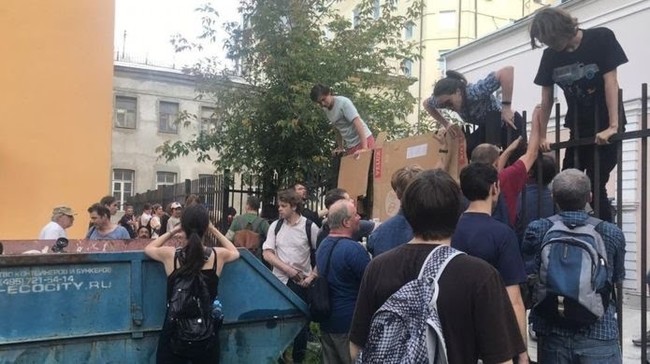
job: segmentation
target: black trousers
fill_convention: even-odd
[[[584,171],[591,180],[592,186],[593,199],[598,198],[599,204],[599,211],[595,211],[595,215],[602,220],[612,222],[613,220],[611,205],[607,195],[606,185],[609,180],[611,172],[617,164],[617,148],[620,141],[615,143],[599,146],[591,145],[567,148],[563,162],[563,170],[570,168],[574,168]],[[597,148],[599,154],[597,158],[599,162],[599,172],[597,177],[595,173],[595,167],[594,148]],[[573,139],[573,134],[570,138]]]

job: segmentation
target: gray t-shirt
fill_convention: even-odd
[[[91,229],[90,236],[87,238],[90,240],[127,240],[131,238],[127,230],[123,227],[118,225],[114,230],[106,234],[102,234],[93,226]]]
[[[323,109],[331,125],[337,129],[341,135],[346,149],[352,148],[362,143],[355,127],[354,128],[353,120],[360,115],[351,100],[343,96],[333,96],[334,102],[332,109],[324,108]],[[360,117],[363,127],[363,133],[364,139],[372,135],[372,134],[365,122]]]

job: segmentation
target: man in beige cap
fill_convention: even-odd
[[[57,239],[61,237],[68,238],[65,230],[73,225],[75,212],[69,206],[58,206],[53,209],[51,221],[42,228],[38,239]]]

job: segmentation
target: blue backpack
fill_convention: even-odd
[[[463,253],[448,246],[439,246],[430,253],[423,265],[417,279],[410,281],[389,297],[373,316],[367,342],[363,350],[357,359],[357,364],[366,363],[382,363],[409,364],[414,363],[448,364],[447,352],[437,307],[437,298],[439,293],[438,280],[448,263],[455,257]]]
[[[557,214],[547,219],[554,223],[544,236],[540,250],[539,280],[536,291],[536,303],[533,309],[537,315],[550,321],[554,324],[562,327],[577,328],[595,323],[605,313],[611,297],[612,287],[609,281],[607,255],[606,247],[601,236],[594,228],[603,221],[589,216],[584,225],[567,226]]]

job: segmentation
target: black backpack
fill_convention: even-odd
[[[203,354],[214,343],[212,339],[216,336],[215,321],[211,314],[212,306],[208,285],[206,279],[202,273],[187,275],[178,275],[177,262],[183,263],[184,259],[183,251],[180,247],[176,251],[174,259],[174,270],[169,278],[171,283],[168,293],[167,314],[167,319],[171,327],[171,349],[175,354],[190,357]],[[206,259],[213,253],[213,249],[206,248],[205,253]],[[216,273],[216,251],[213,269]]]

